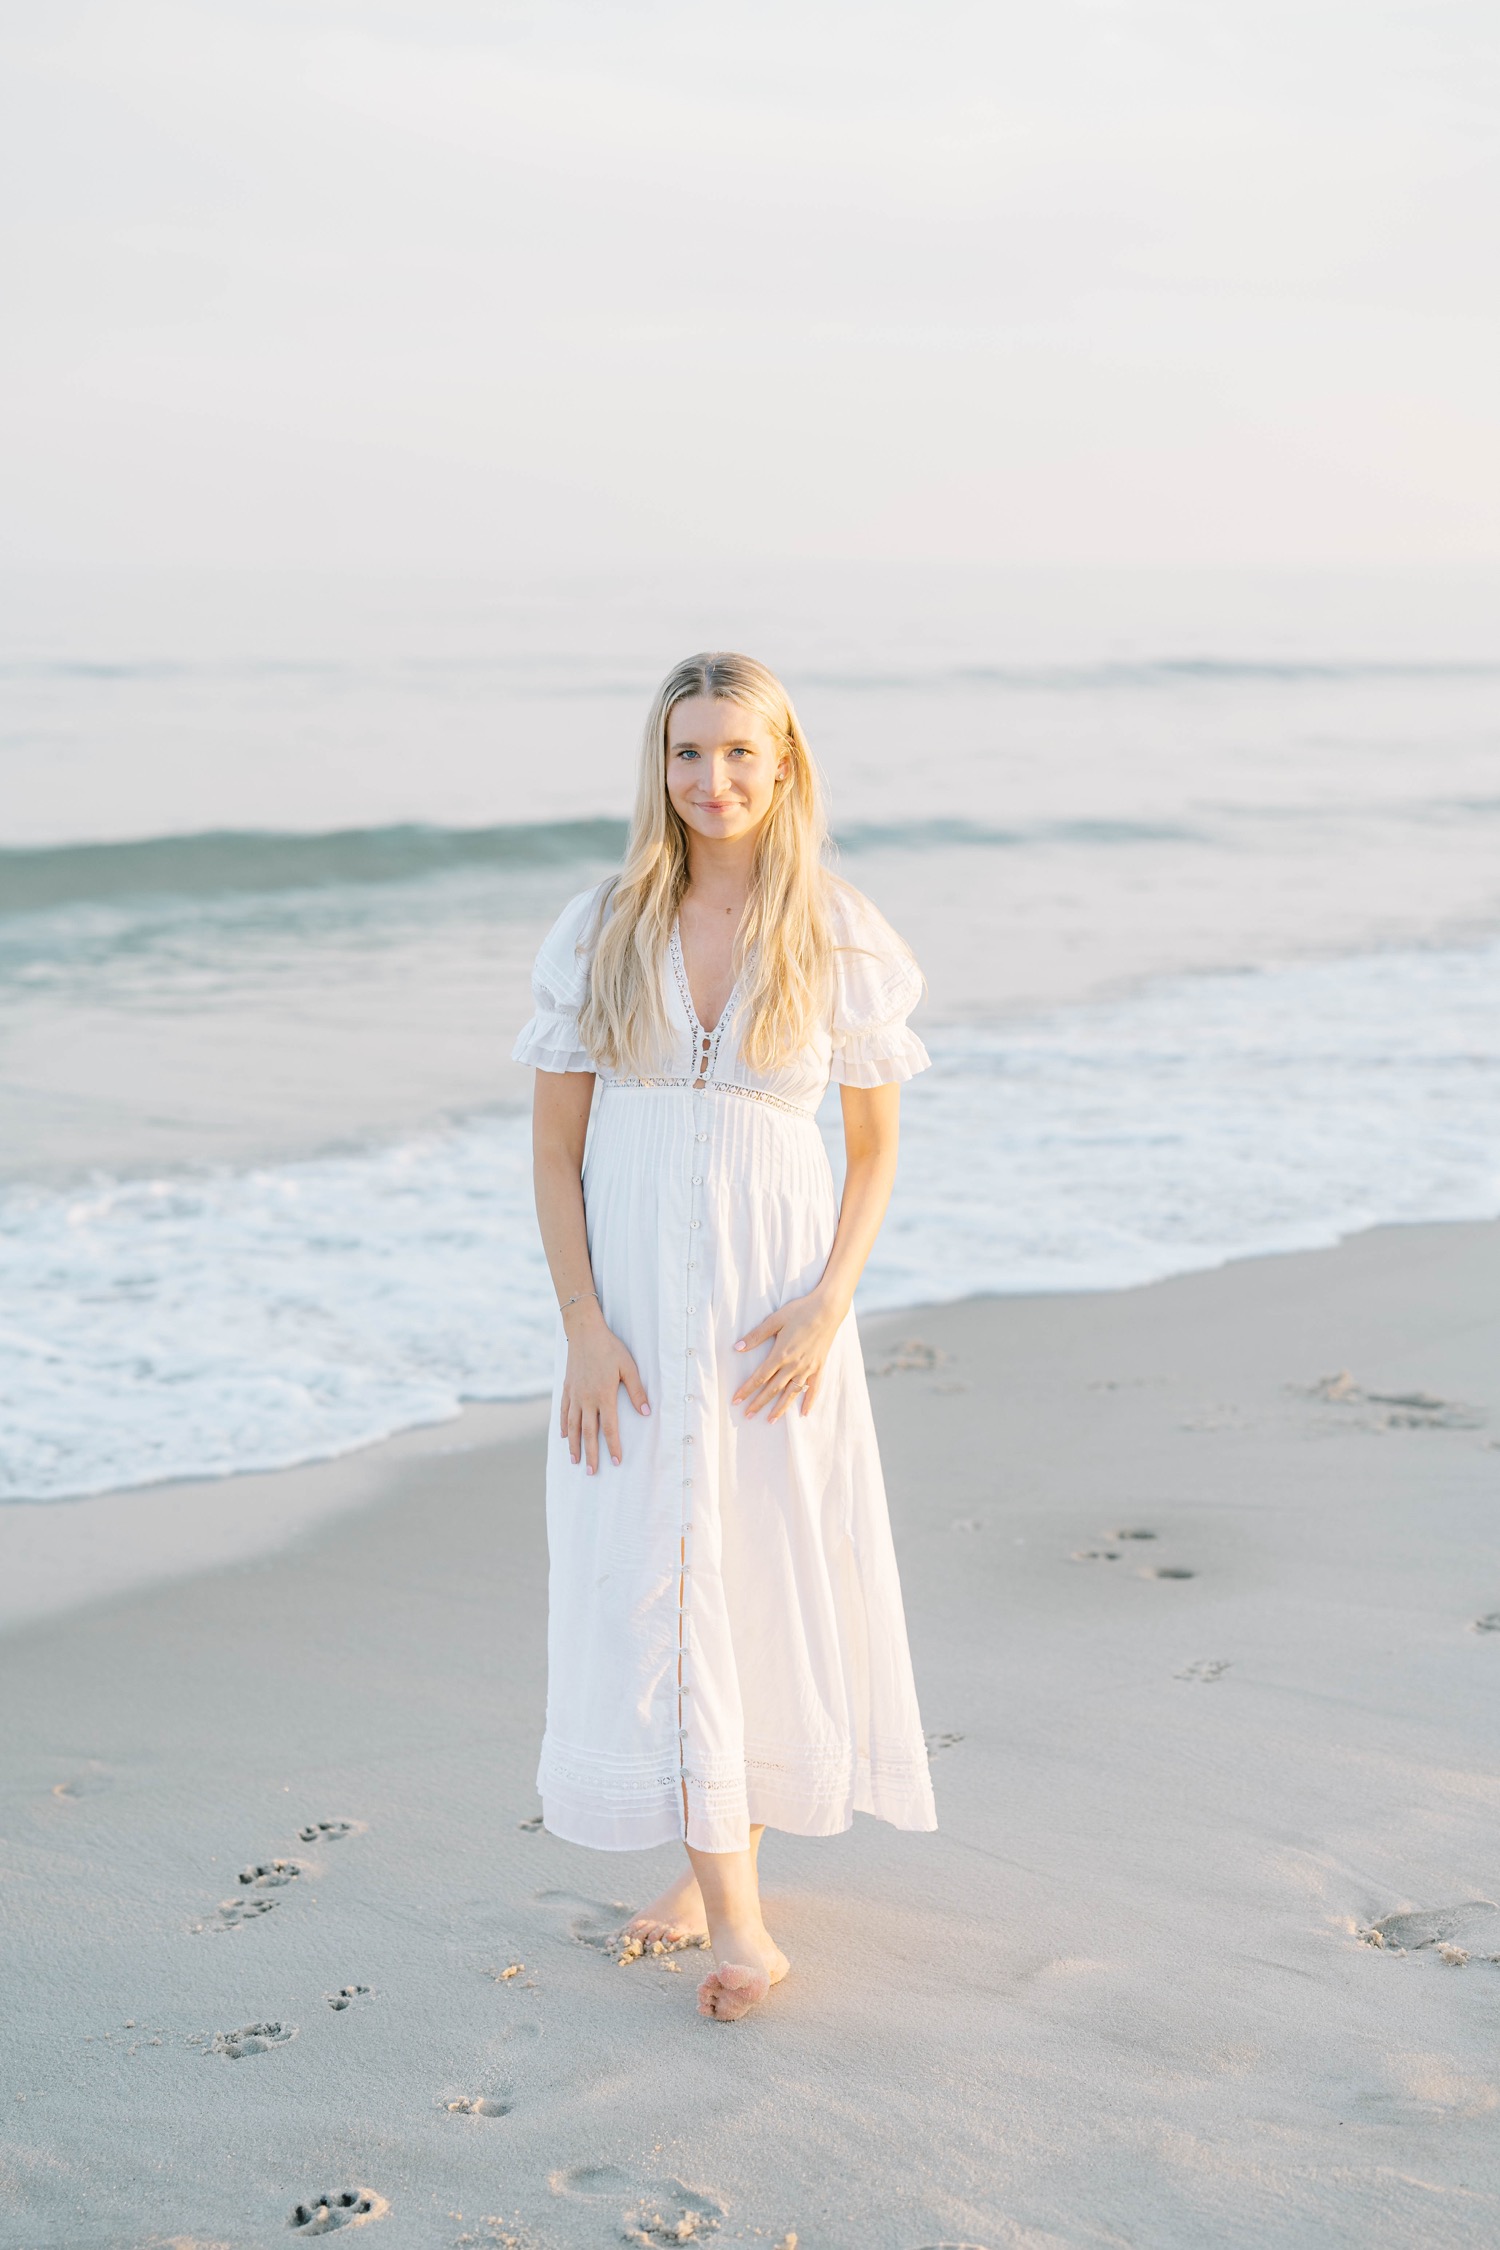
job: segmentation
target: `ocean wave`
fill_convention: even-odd
[[[1490,1217],[1500,1212],[1500,943],[1166,980],[1124,999],[996,1027],[944,1029],[929,1036],[936,1067],[908,1089],[899,1190],[860,1292],[862,1307],[881,1310],[977,1293],[1118,1288],[1256,1253],[1318,1247],[1376,1223]],[[399,1145],[275,1166],[93,1183],[82,1191],[11,1190],[0,1198],[0,1497],[47,1500],[172,1477],[222,1474],[328,1456],[482,1400],[529,1395],[549,1382],[556,1315],[532,1213],[527,1123],[517,1116],[483,1116]]]
[[[599,818],[467,828],[409,824],[311,834],[271,831],[218,831],[117,842],[0,849],[0,914],[36,913],[66,906],[155,897],[201,898],[407,882],[461,870],[516,870],[619,861],[628,833],[624,820]],[[838,851],[854,854],[878,850],[930,850],[948,847],[1019,848],[1037,844],[1114,845],[1205,840],[1207,832],[1176,823],[1102,819],[1053,820],[1009,828],[951,819],[851,825],[835,838]]]
[[[317,833],[224,830],[114,842],[0,849],[0,913],[43,912],[59,906],[152,896],[219,898],[225,895],[402,882],[460,869],[523,868],[619,859],[628,830],[622,819],[594,819],[468,828],[405,824]]]

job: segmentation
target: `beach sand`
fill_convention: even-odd
[[[145,1586],[96,1553],[88,1607],[60,1612],[73,1557],[127,1537],[133,1509],[156,1571],[195,1488],[95,1503],[70,1533],[7,1531],[12,1626],[0,1643],[6,1940],[0,2242],[21,2250],[276,2244],[324,2229],[319,2194],[377,2250],[493,2243],[548,2250],[687,2241],[864,2250],[1473,2245],[1500,2237],[1499,1911],[1500,1628],[1500,1230],[1496,1225],[1401,1228],[1116,1295],[974,1301],[864,1325],[942,1826],[905,1836],[866,1820],[832,1842],[766,1838],[768,1916],[794,1972],[756,2018],[722,2027],[695,2015],[698,1952],[618,1966],[609,1935],[674,1870],[675,1853],[598,1856],[539,1832],[533,1779],[543,1700],[545,1562],[539,1419],[465,1421],[318,1469],[213,1488],[238,1559]]]

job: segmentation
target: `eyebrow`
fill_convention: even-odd
[[[727,749],[740,748],[758,750],[760,746],[748,738],[733,738],[717,746]],[[676,751],[687,749],[701,750],[704,746],[691,739],[673,740],[669,745],[669,750]]]

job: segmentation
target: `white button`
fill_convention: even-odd
[[[679,1683],[676,1692],[680,1698],[690,1696],[691,1690],[687,1684]]]
[[[696,1135],[698,1143],[706,1143],[709,1137],[707,1133],[701,1132]]]
[[[701,1222],[695,1219],[689,1223],[693,1230],[697,1230],[701,1226]]]
[[[689,1316],[695,1315],[697,1311],[697,1307],[693,1305],[689,1305],[686,1309]]]
[[[691,1533],[695,1527],[691,1521],[685,1521],[681,1527],[683,1533]]]
[[[686,1357],[691,1357],[695,1356],[695,1351],[693,1347],[687,1347],[685,1354]]]
[[[692,1184],[696,1185],[703,1184],[703,1175],[695,1175],[692,1179]]]

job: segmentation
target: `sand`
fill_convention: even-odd
[[[694,2014],[697,1954],[617,1966],[609,1935],[673,1868],[673,1853],[597,1856],[538,1831],[533,1776],[543,1694],[544,1554],[537,1426],[458,1424],[320,1470],[217,1487],[242,1528],[237,1558],[153,1585],[98,1557],[70,1610],[64,1534],[9,1539],[11,1627],[0,1642],[6,1939],[0,2239],[6,2246],[269,2245],[357,2223],[374,2250],[488,2243],[565,2250],[642,2240],[857,2250],[1476,2245],[1500,2233],[1500,1860],[1500,1628],[1500,1408],[1500,1226],[1379,1230],[1327,1252],[1257,1261],[1116,1296],[973,1302],[867,1324],[866,1337],[938,1798],[940,1833],[906,1837],[867,1821],[832,1842],[766,1838],[767,1911],[794,1973],[755,2019],[719,2027]],[[96,1505],[69,1553],[128,1539],[133,1510],[158,1575],[186,1488]]]

